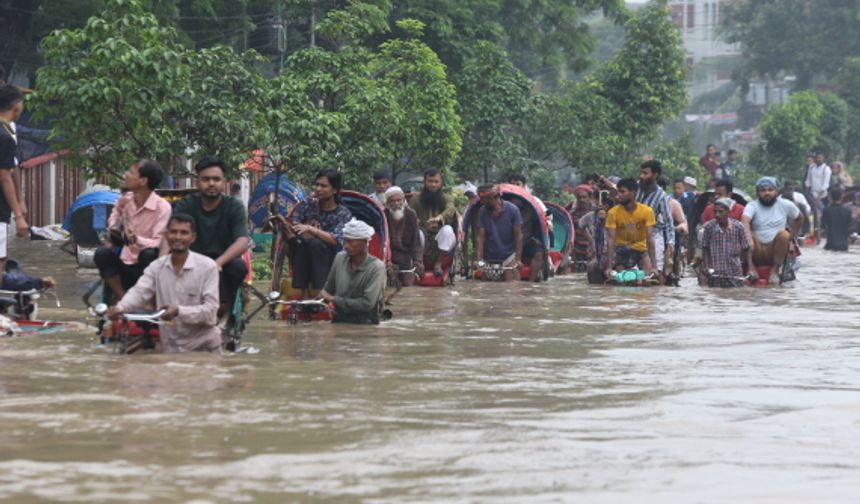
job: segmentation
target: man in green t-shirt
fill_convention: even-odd
[[[232,306],[237,292],[248,272],[247,266],[242,259],[242,255],[250,246],[246,209],[240,200],[225,194],[227,179],[223,161],[215,157],[206,156],[195,165],[197,192],[190,194],[177,203],[173,213],[183,213],[192,216],[196,222],[197,237],[191,248],[192,251],[209,257],[214,260],[220,272],[220,297],[222,302],[226,301],[228,306]]]

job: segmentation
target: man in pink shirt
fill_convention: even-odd
[[[109,225],[112,231],[112,243],[99,248],[96,252],[94,259],[102,277],[117,299],[121,298],[138,280],[147,266],[159,256],[159,247],[172,211],[171,205],[154,192],[164,177],[164,173],[160,165],[154,160],[142,159],[133,164],[125,174],[123,185],[126,191],[119,199],[114,207],[109,220]]]

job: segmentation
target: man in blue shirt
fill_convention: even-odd
[[[479,264],[485,261],[492,264],[500,264],[505,267],[512,268],[503,270],[501,281],[512,281],[518,276],[518,269],[521,264],[523,247],[522,224],[522,218],[519,210],[514,204],[503,200],[497,188],[492,185],[486,184],[478,187],[478,193],[482,206],[479,211],[476,250],[476,258]]]

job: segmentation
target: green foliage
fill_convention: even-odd
[[[44,57],[47,65],[39,69],[39,92],[33,101],[39,117],[52,119],[52,138],[56,147],[69,149],[77,162],[91,174],[120,174],[137,158],[150,157],[169,162],[174,156],[183,152],[182,134],[176,120],[180,117],[183,106],[181,95],[173,85],[191,81],[189,67],[184,60],[184,48],[178,44],[174,30],[161,27],[154,16],[145,12],[138,1],[113,0],[101,18],[91,18],[83,28],[56,31],[43,40]]]
[[[648,4],[626,23],[627,38],[621,50],[592,76],[567,85],[556,95],[538,97],[534,101],[534,112],[529,115],[525,129],[527,136],[526,145],[531,159],[541,162],[560,159],[582,175],[594,171],[621,175],[635,172],[641,152],[659,136],[659,125],[680,112],[686,102],[686,71],[683,65],[684,55],[678,30],[669,20],[666,8],[656,4]]]
[[[825,109],[814,92],[805,91],[793,94],[787,103],[770,108],[759,125],[763,141],[755,157],[761,165],[759,171],[784,178],[799,179],[802,175],[802,164],[803,156],[818,143],[821,135],[820,123]]]
[[[391,154],[389,161],[394,173],[407,170],[423,170],[431,167],[446,169],[451,167],[462,147],[460,118],[456,111],[456,92],[454,86],[448,82],[445,67],[431,48],[416,38],[391,39],[380,45],[378,55],[370,64],[371,73],[390,98],[392,108],[379,134],[382,144]],[[397,26],[402,30],[409,24],[412,33],[419,25],[400,21]]]
[[[37,68],[44,63],[38,44],[41,39],[57,29],[74,29],[84,27],[90,17],[100,15],[111,8],[111,2],[107,0],[28,0],[24,2],[0,2],[0,63],[6,70],[19,76],[33,77]],[[141,0],[140,5],[145,11],[154,15],[162,26],[174,28],[177,33],[176,40],[188,47],[209,47],[221,44],[243,47],[245,43],[245,36],[255,28],[251,16],[258,20],[266,19],[259,13],[271,9],[275,0]]]
[[[849,105],[837,95],[830,93],[817,93],[816,97],[823,108],[820,124],[820,137],[815,149],[825,152],[830,158],[835,159],[843,155],[849,128]]]
[[[654,4],[644,8],[624,26],[627,36],[621,50],[592,76],[559,86],[556,93],[540,93],[513,61],[538,48],[553,68],[574,67],[588,45],[585,28],[578,25],[584,14],[600,8],[621,17],[622,3],[614,0],[584,0],[552,6],[544,2],[412,0],[397,3],[294,0],[287,7],[308,14],[318,45],[293,49],[280,76],[266,80],[260,75],[260,59],[255,53],[239,54],[223,45],[194,50],[180,33],[157,22],[172,15],[168,4],[154,17],[139,0],[108,0],[102,17],[91,18],[84,28],[58,31],[44,41],[45,66],[40,72],[36,104],[41,116],[54,118],[53,139],[80,159],[92,174],[119,173],[137,157],[155,157],[167,165],[188,152],[217,154],[236,167],[251,149],[265,149],[267,165],[281,169],[298,181],[308,182],[322,166],[343,169],[347,186],[364,187],[375,169],[390,167],[395,173],[436,167],[469,178],[482,175],[490,180],[509,169],[524,172],[538,193],[552,198],[557,191],[558,169],[572,167],[581,172],[625,173],[633,170],[643,149],[655,140],[662,122],[679,112],[685,101],[685,75],[679,36],[664,7]],[[529,38],[513,57],[504,50],[516,38]],[[204,0],[214,12],[236,0]],[[521,29],[540,23],[543,42]],[[444,61],[456,61],[452,85]],[[181,10],[189,7],[181,2],[172,6]],[[578,33],[557,33],[564,28]]]
[[[38,70],[39,87],[33,103],[38,116],[52,120],[51,138],[55,148],[68,149],[73,159],[91,175],[106,175],[118,177],[134,160],[145,157],[158,159],[169,171],[183,153],[196,151],[220,156],[234,169],[247,158],[247,153],[265,141],[265,125],[259,104],[265,95],[264,82],[254,66],[257,57],[251,53],[241,56],[222,46],[193,51],[180,44],[173,29],[164,27],[135,0],[110,0],[102,17],[92,17],[83,28],[56,31],[42,41],[46,65]]]
[[[267,128],[262,106],[266,97],[267,86],[265,81],[253,65],[261,59],[253,51],[240,56],[227,46],[217,46],[196,51],[187,51],[184,58],[191,78],[186,82],[174,82],[171,87],[180,97],[183,112],[178,116],[178,124],[186,146],[196,148],[198,152],[218,156],[230,167],[239,167],[248,157],[249,151],[267,144]]]
[[[853,162],[860,153],[860,56],[846,59],[836,78],[839,85],[838,95],[845,100],[849,107],[848,129],[846,133],[846,158],[849,162]]]
[[[597,78],[602,86],[599,91],[600,95],[609,100],[619,112],[612,117],[611,126],[612,130],[621,134],[633,150],[656,138],[660,132],[653,125],[662,123],[680,113],[687,102],[686,85],[687,70],[684,64],[685,53],[682,45],[680,32],[670,19],[666,8],[655,3],[651,3],[639,11],[626,25],[627,38],[621,51],[605,66],[598,71]]]
[[[849,120],[850,108],[846,102],[834,94],[811,91],[793,93],[787,103],[770,108],[759,125],[762,136],[762,143],[753,153],[753,158],[759,166],[761,172],[773,174],[788,179],[799,180],[803,175],[803,159],[806,153],[812,150],[820,150],[835,158],[841,155],[849,134]]]
[[[458,72],[469,58],[475,57],[479,41],[485,41],[501,46],[509,53],[514,64],[532,78],[538,79],[552,86],[559,82],[567,70],[581,70],[587,66],[595,41],[584,20],[592,12],[601,11],[615,20],[623,20],[627,12],[622,0],[582,0],[549,2],[544,0],[403,0],[393,3],[392,15],[395,19],[410,18],[421,20],[426,26],[424,39],[448,66]]]
[[[670,142],[661,143],[652,150],[652,156],[656,159],[660,161],[663,168],[663,175],[667,180],[670,187],[674,180],[687,176],[691,176],[697,179],[697,181],[704,181],[708,179],[707,174],[703,168],[698,164],[698,156],[693,145],[691,136],[687,133]]]
[[[401,20],[398,24],[398,31],[409,34],[406,39],[390,39],[373,50],[358,44],[362,39],[387,30],[387,26],[378,23],[383,17],[383,11],[372,6],[356,4],[344,10],[331,12],[320,24],[320,29],[329,39],[339,41],[335,49],[309,48],[294,53],[287,61],[287,74],[302,86],[302,91],[317,107],[338,117],[336,145],[320,146],[329,165],[343,169],[347,185],[362,187],[367,184],[373,171],[388,165],[395,173],[411,169],[422,170],[428,167],[447,168],[451,166],[460,148],[460,121],[455,109],[455,91],[447,79],[445,68],[427,45],[412,36],[420,34],[422,23],[414,20]]]
[[[476,180],[480,177],[485,181],[492,180],[500,171],[504,171],[520,162],[525,155],[524,137],[522,130],[531,102],[530,93],[531,83],[525,75],[514,67],[503,50],[490,42],[482,42],[455,78],[460,113],[464,127],[463,148],[455,167],[456,173],[464,179]]]
[[[346,120],[342,113],[329,111],[317,105],[309,95],[309,83],[293,73],[288,72],[269,81],[263,112],[268,129],[267,155],[271,165],[290,174],[293,179],[305,183],[311,182],[314,173],[323,168],[334,166],[337,149],[341,141],[341,135],[346,129]]]
[[[735,2],[726,2],[722,20],[723,37],[729,42],[741,44],[744,58],[734,77],[744,85],[753,77],[777,77],[783,73],[797,76],[796,88],[801,90],[811,88],[815,75],[833,75],[841,68],[846,58],[860,55],[860,20],[857,3],[840,0],[819,0],[812,2],[805,0],[743,0]]]
[[[271,280],[273,272],[273,263],[271,259],[271,243],[261,246],[259,251],[254,252],[251,264],[253,273],[254,280],[257,281]]]

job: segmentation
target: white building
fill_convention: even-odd
[[[684,46],[688,56],[688,64],[695,64],[705,58],[723,56],[735,56],[740,54],[739,48],[735,45],[726,43],[718,38],[719,27],[722,11],[729,2],[725,0],[670,0],[669,4],[672,12],[673,21],[681,28]]]

